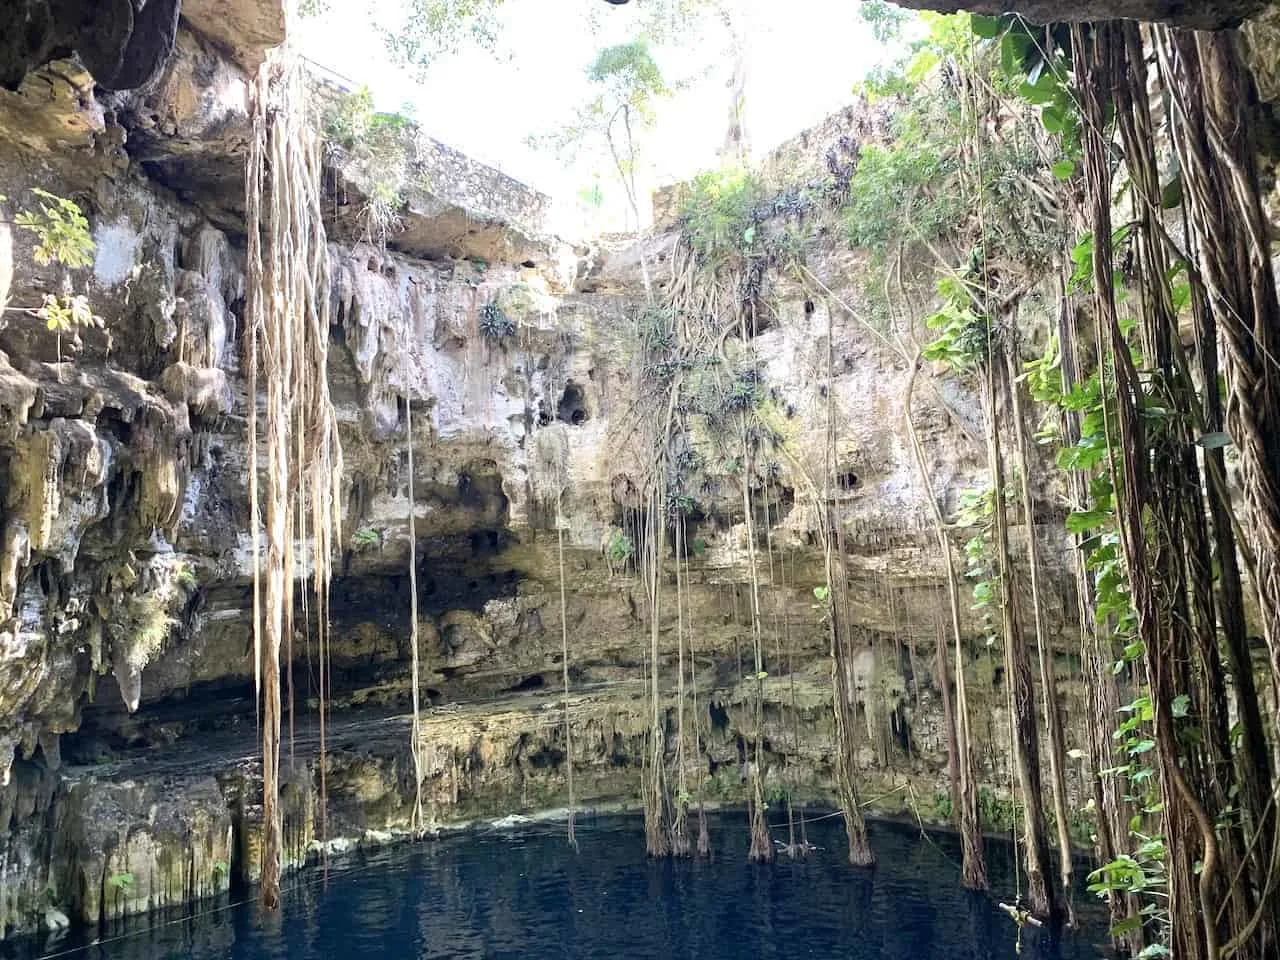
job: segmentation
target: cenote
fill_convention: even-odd
[[[1275,960],[1280,956],[1280,85],[1279,0],[0,0],[0,957],[115,960],[336,958],[729,958]],[[782,847],[790,803],[816,811],[803,863]],[[714,809],[708,855],[699,812]]]
[[[739,814],[711,815],[712,860],[646,860],[640,819],[629,815],[580,819],[577,854],[567,846],[562,823],[542,822],[472,832],[332,861],[327,878],[318,867],[286,880],[281,912],[262,912],[249,890],[203,906],[194,918],[140,918],[105,930],[100,942],[87,946],[71,939],[28,944],[26,952],[3,954],[25,960],[60,956],[72,960],[323,960],[355,957],[549,960],[563,958],[697,958],[703,960],[810,957],[856,960],[1012,960],[1017,954],[1017,927],[997,906],[998,894],[1014,895],[1013,850],[1007,841],[987,840],[992,894],[964,891],[957,883],[960,851],[956,836],[878,820],[869,826],[880,860],[876,869],[853,868],[845,861],[843,828],[838,817],[811,813],[806,832],[815,849],[805,859],[758,866],[746,862],[747,821]],[[1105,916],[1091,896],[1081,892],[1076,905],[1080,925],[1056,942],[1030,927],[1024,931],[1021,956],[1038,960],[1084,960],[1105,955]]]

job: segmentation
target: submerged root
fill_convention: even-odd
[[[865,823],[859,814],[856,827],[846,817],[846,828],[849,844],[849,861],[853,866],[870,867],[876,865],[876,856],[870,845],[865,828]]]
[[[692,847],[688,836],[687,821],[687,804],[682,801],[677,804],[670,832],[670,855],[679,858],[686,858],[692,855]]]
[[[711,847],[707,821],[704,804],[700,801],[698,804],[698,824],[697,855],[701,858],[710,858],[711,854]]]
[[[778,841],[778,847],[790,860],[805,859],[811,848],[806,838],[797,843],[795,829],[795,817],[791,799],[788,795],[787,807],[788,811],[788,841],[784,844]]]
[[[774,846],[770,836],[758,771],[753,777],[754,783],[754,798],[749,804],[750,832],[750,846],[747,859],[753,863],[772,863],[775,858]]]

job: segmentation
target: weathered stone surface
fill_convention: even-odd
[[[62,3],[49,0],[13,0],[0,11],[0,87],[16,87],[31,70],[44,66],[55,52],[70,47],[102,87],[116,91],[145,85],[161,69],[172,48],[182,0],[82,0]]]
[[[83,203],[98,246],[93,267],[55,277],[33,264],[27,237],[15,236],[10,301],[29,306],[63,282],[89,296],[106,329],[60,339],[18,311],[0,322],[0,762],[8,785],[0,789],[0,925],[33,930],[52,910],[91,923],[222,891],[232,875],[254,877],[261,826],[252,651],[252,543],[249,527],[243,247],[239,215],[249,60],[231,60],[208,21],[222,6],[196,3],[165,75],[142,93],[105,98],[117,122],[61,142],[32,118],[0,123],[0,192],[22,205],[37,184]],[[577,795],[587,803],[630,803],[644,749],[645,594],[632,565],[607,556],[610,539],[634,521],[648,455],[636,432],[644,389],[636,318],[642,303],[637,244],[615,240],[583,253],[545,236],[544,197],[442,147],[415,142],[422,177],[407,189],[402,230],[373,245],[359,224],[360,184],[353,175],[329,225],[332,261],[330,382],[344,443],[343,541],[332,587],[327,837],[320,834],[314,632],[300,627],[290,642],[294,709],[288,746],[299,762],[284,791],[287,863],[408,833],[416,784],[409,740],[409,510],[416,528],[421,690],[427,730],[419,766],[432,825],[555,807],[566,801],[560,631],[569,631],[570,709]],[[831,502],[845,526],[860,647],[852,669],[867,793],[891,808],[930,804],[943,785],[945,748],[931,654],[945,605],[926,499],[898,430],[910,369],[836,303],[857,301],[860,258],[824,235],[807,251],[809,267],[837,297],[821,297],[791,277],[766,278],[772,318],[753,338],[792,457],[753,479],[771,554],[760,558],[766,645],[765,783],[820,803],[829,794],[832,740],[827,628],[811,591],[825,578],[810,477],[822,472],[827,409],[836,414],[841,488]],[[683,581],[698,708],[687,707],[704,746],[683,771],[712,801],[739,801],[747,772],[743,746],[753,735],[747,542],[738,479],[716,462],[688,534],[700,542]],[[985,481],[974,399],[963,383],[922,368],[913,405],[936,495],[950,508],[958,490]],[[998,677],[981,657],[971,668],[985,782],[1008,784]],[[777,164],[819,175],[877,127],[858,111],[834,119]],[[680,621],[672,604],[660,616],[660,677],[669,696],[674,688]],[[1069,574],[1053,569],[1048,619],[1069,647]],[[666,281],[673,237],[645,241],[659,290]],[[561,615],[558,527],[563,529],[566,612]],[[481,324],[496,308],[512,323],[510,331]],[[52,850],[41,837],[51,821],[66,839]],[[1045,489],[1046,538],[1059,502]],[[411,505],[406,444],[415,451]]]
[[[191,28],[207,37],[227,53],[230,60],[251,75],[263,61],[267,50],[282,43],[285,37],[285,4],[280,0],[182,0],[181,13],[184,20]]]
[[[1168,21],[1181,26],[1197,29],[1219,29],[1236,25],[1268,6],[1268,0],[1088,0],[1065,4],[1052,0],[894,0],[899,6],[949,13],[961,11],[996,15],[1017,12],[1033,22],[1083,22],[1107,19],[1131,19],[1147,21]]]

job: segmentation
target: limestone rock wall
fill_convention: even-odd
[[[165,70],[139,89],[105,94],[84,71],[48,64],[44,83],[0,92],[0,189],[11,211],[34,201],[36,186],[76,200],[90,219],[97,250],[91,268],[63,273],[35,263],[29,236],[0,223],[0,298],[23,309],[64,288],[84,293],[104,324],[59,337],[22,309],[4,313],[0,331],[0,932],[33,929],[53,910],[92,925],[213,894],[255,874],[260,812],[253,680],[246,387],[244,374],[242,173],[250,73],[277,32],[276,5],[188,1]],[[361,185],[333,169],[331,378],[344,446],[343,549],[332,590],[331,696],[321,778],[315,634],[300,628],[291,643],[286,844],[289,863],[407,833],[416,788],[405,718],[409,697],[409,442],[414,446],[413,493],[426,742],[419,762],[431,824],[542,810],[567,802],[561,631],[568,629],[572,755],[579,802],[627,804],[635,796],[644,736],[645,596],[633,568],[606,549],[635,513],[647,453],[640,440],[639,254],[636,244],[578,249],[539,233],[545,198],[439,145],[410,152],[431,174],[406,195],[402,230],[376,246],[354,225]],[[923,488],[901,433],[908,369],[837,304],[857,301],[860,258],[829,233],[816,235],[806,258],[834,298],[781,275],[766,278],[774,320],[752,340],[794,456],[759,484],[766,670],[764,748],[768,789],[819,803],[829,797],[832,739],[827,627],[812,591],[825,577],[809,478],[822,471],[828,408],[839,433],[837,506],[849,546],[857,625],[866,639],[853,667],[866,795],[881,808],[939,815],[946,753],[933,651],[946,603]],[[661,685],[674,692],[679,629],[690,636],[687,788],[714,803],[741,799],[752,733],[746,527],[735,477],[715,467],[691,529],[686,612],[661,611]],[[985,482],[975,402],[963,385],[919,371],[913,410],[929,462],[931,493],[951,509],[959,490]],[[981,765],[994,805],[1008,780],[999,709],[980,710]],[[1055,568],[1049,615],[1069,677],[1070,573]],[[813,134],[817,158],[876,127],[852,113]],[[970,683],[974,703],[1001,703],[1000,671],[979,656]],[[646,240],[659,286],[665,281],[673,237]],[[1045,490],[1044,535],[1053,536],[1053,490]],[[666,721],[673,740],[682,713],[672,694]]]

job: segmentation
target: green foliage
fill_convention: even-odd
[[[999,633],[994,615],[998,608],[998,596],[999,576],[992,542],[994,511],[994,494],[991,487],[964,491],[960,495],[957,514],[957,525],[974,531],[964,544],[966,564],[965,576],[972,582],[972,609],[981,614],[986,646],[994,645]]]
[[[886,147],[870,144],[863,147],[856,173],[851,181],[846,217],[849,240],[853,246],[870,250],[880,260],[886,251],[900,240],[932,241],[952,231],[968,215],[969,207],[959,190],[934,190],[935,186],[952,178],[958,169],[954,152],[941,150],[931,139],[900,138],[896,144]]]
[[[397,7],[402,16],[399,22],[378,25],[384,41],[395,60],[422,73],[439,57],[469,45],[491,50],[496,46],[498,32],[498,12],[504,0],[408,0]]]
[[[680,218],[683,230],[694,249],[701,257],[714,260],[723,258],[730,253],[748,253],[757,239],[760,218],[756,212],[764,198],[764,190],[758,179],[748,172],[739,169],[700,173],[692,182],[680,208]]]
[[[979,250],[985,260],[1033,274],[1051,265],[1062,243],[1062,224],[1054,194],[1057,183],[1039,148],[1031,107],[1018,99],[1012,84],[1004,81],[999,48],[976,42],[970,24],[980,25],[981,17],[924,15],[928,35],[912,45],[910,57],[870,77],[862,91],[872,99],[888,96],[899,100],[890,120],[890,143],[864,145],[850,185],[844,216],[850,244],[869,253],[873,276],[893,257],[943,259]],[[981,119],[997,115],[1003,119],[997,125]]]
[[[185,589],[189,591],[195,590],[198,585],[198,578],[194,568],[190,562],[186,561],[179,561],[174,568],[174,577],[177,583]]]
[[[575,119],[550,135],[528,138],[534,148],[549,147],[570,163],[579,160],[584,148],[606,150],[625,192],[633,216],[639,221],[640,215],[636,181],[639,133],[652,125],[657,101],[672,93],[643,38],[601,49],[586,70],[590,93],[585,103],[578,108]],[[593,197],[602,200],[603,196],[597,192]]]
[[[370,527],[362,527],[354,531],[351,537],[351,545],[354,550],[364,550],[380,543],[382,538],[380,533],[376,530]]]
[[[605,553],[610,562],[614,564],[623,564],[635,556],[635,545],[632,539],[621,530],[615,528],[611,533],[610,537],[606,544]]]
[[[405,138],[413,120],[406,114],[375,111],[371,90],[363,87],[354,92],[339,94],[327,103],[322,118],[323,130],[330,156],[350,170],[365,198],[362,214],[369,239],[385,241],[387,234],[399,226],[399,214],[404,202],[402,192],[407,176],[408,157]]]
[[[120,872],[109,876],[106,880],[106,884],[107,888],[123,893],[129,892],[135,884],[135,876],[130,872]]]
[[[345,150],[372,158],[385,157],[390,153],[402,152],[399,140],[413,121],[405,114],[376,112],[372,93],[366,85],[350,93],[341,93],[326,105],[322,118],[324,137],[330,142]]]
[[[478,323],[480,333],[490,339],[499,340],[513,335],[516,330],[515,322],[495,299],[481,306]]]
[[[938,822],[949,822],[952,818],[954,806],[952,798],[949,792],[937,791],[934,796],[933,807],[931,815],[931,819]]]
[[[71,200],[57,196],[40,188],[31,191],[41,200],[38,211],[25,210],[18,213],[14,220],[18,227],[35,235],[36,239],[33,255],[36,262],[41,265],[57,263],[73,269],[89,267],[92,263],[95,245],[90,235],[88,222],[78,205]]]
[[[1057,138],[1064,151],[1064,158],[1054,165],[1054,175],[1063,181],[1073,176],[1080,153],[1080,134],[1081,122],[1070,79],[1071,63],[1069,31],[1060,26],[1042,26],[1030,24],[1023,18],[1015,15],[998,16],[972,16],[971,21],[972,32],[984,41],[989,52],[997,55],[1001,76],[1005,85],[1038,110],[1043,129]]]
[[[900,38],[903,25],[910,19],[910,15],[896,5],[882,0],[863,0],[858,5],[859,16],[862,22],[871,26],[874,38],[881,44],[886,44]]]
[[[945,276],[938,281],[937,289],[941,302],[940,307],[926,319],[926,325],[935,335],[935,339],[926,345],[922,353],[926,359],[940,363],[954,371],[966,371],[981,366],[987,361],[990,351],[991,326],[989,318],[975,311],[976,302],[972,289],[963,278]]]
[[[692,540],[690,544],[690,548],[693,554],[697,557],[702,557],[706,552],[708,546],[704,538],[698,537]]]
[[[34,311],[34,315],[44,320],[48,330],[63,333],[73,332],[77,327],[101,327],[103,322],[102,318],[92,312],[87,297],[83,295],[66,295],[58,296],[45,294],[42,299],[42,305]]]
[[[988,828],[1003,831],[1013,829],[1020,822],[1021,808],[1017,801],[998,798],[989,788],[983,787],[978,790],[978,804],[981,822]]]
[[[88,222],[77,203],[36,187],[33,192],[40,200],[38,211],[24,210],[15,215],[14,223],[20,229],[35,236],[35,244],[32,255],[37,264],[44,266],[56,264],[71,269],[86,268],[92,264],[95,245],[90,235]],[[43,320],[47,329],[60,335],[72,333],[78,328],[103,326],[102,318],[94,313],[85,295],[43,294],[40,307],[19,307],[11,308]]]
[[[593,210],[600,210],[604,204],[604,193],[598,181],[591,184],[578,190],[577,195],[578,202],[585,208]]]
[[[652,120],[654,101],[670,95],[671,91],[666,84],[645,40],[641,39],[601,49],[587,70],[587,77],[592,84],[604,88],[603,97],[616,106],[627,105],[646,121]]]

